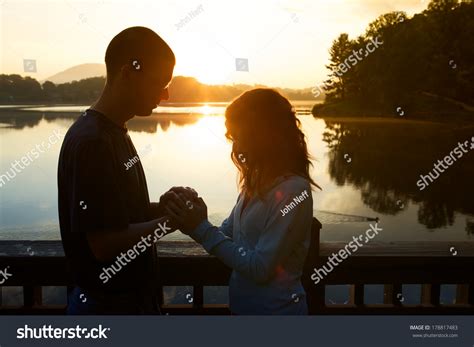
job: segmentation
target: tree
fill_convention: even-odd
[[[43,92],[44,94],[44,98],[48,100],[54,100],[56,96],[56,86],[53,82],[49,81],[45,81],[42,85]]]
[[[375,38],[379,36],[383,38],[384,35],[387,30],[407,20],[408,19],[406,13],[401,11],[394,11],[389,13],[381,15],[374,21],[370,23],[366,31],[366,38]]]
[[[433,0],[429,3],[428,7],[428,11],[442,11],[444,12],[452,10],[459,6],[459,0]]]
[[[345,102],[343,106],[353,107],[358,105],[377,114],[394,114],[398,107],[410,106],[424,114],[449,114],[451,110],[459,110],[461,104],[467,105],[465,110],[474,105],[474,47],[471,43],[474,36],[474,3],[449,0],[432,0],[427,10],[410,18],[403,12],[396,11],[382,15],[368,25],[365,34],[355,40],[350,40],[347,34],[342,34],[334,41],[330,50],[330,63],[327,67],[330,71],[325,88],[328,92],[328,101],[336,100]],[[366,49],[369,42],[380,37],[384,44],[366,56],[341,75],[341,68],[350,56],[361,49]],[[436,106],[436,100],[446,100],[443,111],[441,102]],[[419,97],[424,94],[425,99]]]
[[[351,80],[347,72],[349,71],[346,60],[353,52],[356,47],[355,42],[351,41],[347,33],[343,33],[335,40],[334,40],[329,52],[330,54],[330,64],[326,66],[331,72],[328,79],[325,83],[326,98],[331,99],[344,99],[347,94],[347,86]]]

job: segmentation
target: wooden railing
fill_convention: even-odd
[[[346,246],[341,242],[319,242],[319,232],[321,225],[314,219],[311,255],[306,262],[302,285],[306,288],[310,313],[318,315],[339,314],[474,314],[474,242],[395,242],[382,244],[374,242],[365,245],[340,264],[317,285],[310,278],[315,268],[321,268],[328,260],[328,256]],[[0,314],[65,314],[65,306],[42,305],[42,286],[64,286],[71,288],[73,284],[60,241],[0,241],[0,271],[8,267],[8,272],[13,275],[5,281],[4,286],[18,286],[23,288],[23,304],[15,307],[2,305],[2,297],[0,291]],[[163,287],[160,291],[162,312],[172,314],[229,314],[228,305],[205,304],[204,299],[204,286],[227,286],[231,270],[214,257],[207,255],[201,247],[192,242],[162,240],[159,244],[160,277],[163,286],[193,286],[193,304],[174,305],[163,303]],[[347,304],[327,304],[326,299],[326,285],[350,284],[350,296]],[[370,305],[364,303],[364,285],[379,284],[384,286],[384,304]],[[420,304],[409,305],[405,303],[402,293],[402,285],[421,284]],[[455,304],[440,304],[441,284],[457,284]]]

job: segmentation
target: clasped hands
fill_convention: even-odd
[[[202,198],[198,196],[197,192],[193,189],[189,187],[174,187],[160,197],[160,206],[165,215],[170,217],[171,226],[180,230],[185,234],[189,234],[203,221],[207,219],[207,207]]]

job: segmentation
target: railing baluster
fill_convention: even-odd
[[[437,306],[441,305],[440,304],[440,291],[441,287],[440,284],[431,284],[431,304]]]
[[[472,306],[474,305],[474,283],[470,283],[468,286],[469,286],[468,293],[468,304]]]
[[[393,302],[393,285],[385,284],[384,285],[384,304],[392,304]]]
[[[428,305],[439,306],[440,302],[440,284],[423,284],[422,289],[422,303],[426,305]]]
[[[392,304],[396,306],[402,306],[403,302],[402,284],[398,283],[392,285],[392,297],[391,295]]]
[[[31,308],[34,306],[38,306],[42,305],[42,287],[40,286],[23,286],[23,293],[24,307],[27,308]]]
[[[163,287],[164,286],[160,285],[158,287],[158,294],[157,292],[158,299],[158,303],[161,310],[162,305],[163,307],[164,299]]]
[[[399,254],[386,256],[384,250],[398,249],[395,245],[383,246],[375,246],[370,252],[364,250],[346,260],[344,264],[320,280],[317,285],[311,277],[315,269],[320,268],[327,262],[327,256],[340,247],[329,242],[321,244],[321,254],[318,250],[319,243],[318,224],[313,235],[312,258],[307,262],[302,280],[306,290],[310,313],[318,315],[331,314],[400,314],[472,314],[474,310],[474,285],[468,274],[474,265],[474,257],[465,256],[456,266],[445,260],[454,258],[439,255],[440,245],[427,246],[428,252],[422,256],[414,256],[407,245],[399,249]],[[159,255],[162,269],[159,299],[170,313],[181,314],[228,314],[228,309],[214,305],[204,306],[204,286],[226,286],[231,271],[216,258],[205,254],[193,244],[180,242],[162,246],[164,250]],[[21,286],[23,290],[23,307],[5,307],[10,291],[0,294],[0,314],[64,314],[64,307],[48,306],[40,306],[42,286],[69,286],[73,283],[70,269],[65,266],[66,262],[60,242],[34,241],[37,248],[42,250],[47,256],[26,257],[16,249],[24,249],[20,241],[0,241],[0,253],[6,254],[0,258],[0,270],[12,264],[23,271],[16,271],[8,286]],[[325,302],[326,285],[341,285],[351,283],[351,295],[353,307],[326,307]],[[163,286],[192,286],[193,304],[183,304],[167,305],[163,302]],[[424,306],[400,305],[401,285],[397,283],[422,284],[422,302]],[[365,285],[382,284],[384,285],[384,302],[391,305],[373,305],[364,303]],[[440,305],[440,283],[463,283],[457,287],[457,305]],[[45,264],[58,270],[40,273]],[[474,255],[474,242],[469,247]],[[404,254],[411,254],[412,259],[405,258]],[[433,255],[429,255],[430,246],[433,251]],[[439,284],[429,285],[431,281]],[[437,274],[433,276],[435,269]]]
[[[201,285],[195,285],[193,291],[193,309],[198,310],[196,311],[201,312],[203,309],[203,300],[204,302],[203,293],[203,286]]]
[[[358,284],[354,285],[351,285],[351,290],[349,302],[352,304],[354,304],[358,307],[360,307],[364,305],[364,291],[365,289],[363,284]]]
[[[456,289],[456,299],[455,303],[458,304],[467,304],[468,302],[469,285],[463,284],[457,284]]]

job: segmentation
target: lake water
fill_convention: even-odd
[[[473,125],[459,124],[451,125],[429,122],[412,121],[406,118],[357,120],[353,119],[316,119],[309,113],[314,102],[293,102],[307,138],[309,151],[315,158],[312,177],[324,190],[313,192],[314,214],[323,224],[321,240],[346,241],[366,230],[368,223],[364,217],[379,217],[382,230],[377,237],[377,241],[469,240],[474,233],[474,155],[468,151],[422,192],[416,184],[421,174],[428,175],[436,161],[445,157],[458,145],[458,141],[470,140],[474,132]],[[225,138],[224,112],[226,103],[171,105],[157,108],[152,116],[128,121],[130,135],[140,155],[147,178],[151,200],[156,201],[170,187],[180,185],[190,186],[197,190],[207,204],[211,221],[218,224],[229,214],[237,198],[237,172],[230,158],[231,145]],[[40,107],[11,110],[3,107],[0,111],[0,175],[5,174],[16,160],[21,161],[23,157],[38,145],[44,144],[43,152],[13,178],[0,183],[0,239],[59,239],[56,172],[59,152],[62,140],[48,146],[50,137],[59,132],[63,134],[87,106],[65,107]],[[188,239],[179,232],[166,236],[167,239]]]
[[[472,153],[467,153],[422,192],[416,184],[421,174],[428,175],[436,161],[445,157],[461,141],[469,140],[474,134],[473,125],[459,124],[451,125],[428,122],[411,121],[405,118],[360,120],[350,119],[329,120],[315,119],[309,112],[314,102],[294,102],[310,151],[315,158],[312,177],[324,190],[313,192],[314,214],[323,224],[321,240],[346,241],[366,230],[368,225],[366,217],[379,217],[383,232],[378,232],[377,241],[470,240],[474,232],[474,162]],[[159,107],[151,117],[133,119],[128,124],[131,137],[140,155],[146,173],[151,200],[157,201],[160,195],[173,186],[182,185],[194,187],[207,203],[211,221],[218,224],[229,214],[237,198],[237,172],[230,159],[231,144],[225,139],[224,112],[226,103]],[[58,226],[56,172],[61,141],[48,145],[57,132],[64,134],[86,106],[72,107],[37,107],[26,110],[12,110],[4,107],[0,108],[0,175],[5,174],[16,160],[21,161],[23,157],[39,144],[42,151],[37,158],[0,187],[0,239],[48,240],[60,238]],[[193,289],[186,287],[165,287],[165,303],[187,303],[186,296]],[[346,303],[349,295],[349,285],[327,287],[326,303]],[[44,287],[44,303],[49,304],[64,304],[66,295],[65,287]],[[227,290],[223,287],[205,287],[205,303],[228,303]],[[383,285],[368,285],[365,291],[365,303],[383,303]],[[20,304],[22,300],[21,288],[3,287],[4,304]],[[419,303],[420,285],[404,286],[405,303]],[[455,285],[443,285],[441,295],[441,303],[452,303],[455,297]],[[165,239],[188,239],[178,232],[165,237]]]

